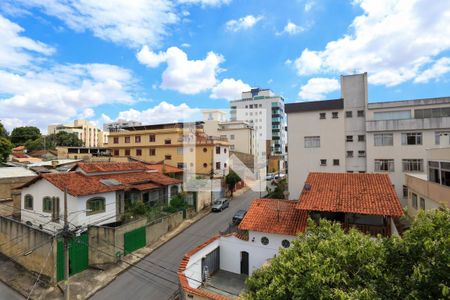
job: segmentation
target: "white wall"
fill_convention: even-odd
[[[205,247],[194,254],[190,258],[185,269],[184,273],[187,279],[190,286],[196,288],[200,286],[202,281],[202,273],[201,264],[202,258],[216,249],[220,244],[218,238]]]
[[[214,155],[213,160],[214,166],[213,164],[215,175],[218,176],[227,175],[229,171],[229,146],[215,145],[213,150]],[[220,147],[220,154],[216,154],[216,147]],[[216,168],[216,162],[220,162],[220,170]],[[226,167],[225,169],[225,165],[226,163]]]

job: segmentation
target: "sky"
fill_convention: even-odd
[[[339,75],[368,72],[370,102],[450,96],[450,1],[438,0],[276,0],[107,0],[1,0],[0,5],[0,120],[9,131],[18,126],[37,126],[45,133],[48,124],[68,123],[75,119],[87,119],[99,126],[119,118],[136,120],[148,124],[177,121],[183,117],[197,119],[202,108],[229,108],[229,101],[240,98],[240,93],[253,87],[269,88],[285,99],[286,103],[340,98]]]

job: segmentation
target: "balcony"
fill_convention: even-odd
[[[389,120],[372,120],[366,121],[366,132],[386,131],[407,130],[411,131],[412,130],[437,129],[442,128],[450,128],[450,117],[443,117],[439,118],[413,119]]]

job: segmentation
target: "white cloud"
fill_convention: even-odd
[[[236,80],[232,78],[227,78],[222,80],[219,84],[212,88],[210,97],[216,99],[222,99],[233,100],[240,99],[242,91],[248,91],[252,88],[249,85],[240,80]]]
[[[178,0],[179,3],[186,4],[195,4],[203,6],[218,6],[230,4],[231,0]]]
[[[185,48],[189,48],[191,45],[188,43],[184,43],[180,45],[182,46],[181,47]]]
[[[335,79],[323,78],[310,78],[306,84],[301,87],[299,94],[300,98],[306,100],[323,100],[329,92],[333,92],[340,89],[339,81]]]
[[[237,19],[238,20],[233,19],[226,22],[226,30],[236,32],[241,30],[245,30],[250,28],[257,24],[264,17],[260,16],[247,15],[247,16]]]
[[[309,1],[307,1],[304,6],[304,10],[305,12],[309,12],[313,7],[314,5],[315,7],[315,2],[311,0]]]
[[[153,46],[158,45],[162,37],[166,35],[168,27],[178,21],[173,4],[167,0],[134,0],[130,1],[116,0],[101,1],[95,0],[73,0],[69,1],[59,0],[9,0],[15,5],[19,4],[26,8],[30,9],[37,8],[42,10],[46,14],[58,18],[70,28],[78,32],[91,31],[95,36],[99,38],[132,47],[139,47],[145,44]]]
[[[164,101],[151,108],[141,111],[134,109],[129,110],[120,112],[117,119],[122,119],[139,121],[145,124],[156,124],[173,122],[182,121],[192,121],[196,119],[194,118],[200,119],[201,117],[199,109],[195,108],[190,108],[187,104],[183,103],[177,106]]]
[[[80,119],[89,119],[96,115],[95,114],[94,110],[91,108],[87,108],[85,109],[84,109],[82,113],[78,116],[80,116]]]
[[[284,28],[282,33],[286,33],[290,35],[293,35],[298,34],[305,31],[305,28],[301,26],[297,25],[294,23],[290,21],[288,21],[288,22]]]
[[[444,57],[435,62],[430,68],[424,71],[417,77],[416,77],[414,81],[420,83],[426,83],[433,79],[436,79],[440,77],[444,74],[450,72],[450,58],[446,57]]]
[[[354,19],[350,27],[352,31],[341,38],[328,43],[323,51],[314,51],[305,49],[296,61],[297,72],[301,75],[320,73],[332,71],[342,73],[369,72],[369,83],[391,86],[405,82],[421,76],[422,72],[426,72],[440,54],[450,49],[450,1],[436,1],[431,6],[428,0],[355,0],[355,3],[360,5],[364,13]]]
[[[203,60],[189,60],[186,53],[182,50],[176,47],[169,47],[166,52],[160,52],[157,54],[144,47],[138,54],[138,60],[142,63],[153,68],[164,62],[168,64],[162,75],[161,89],[166,89],[175,90],[184,94],[196,94],[209,89],[216,85],[217,82],[216,75],[220,70],[219,66],[224,60],[223,56],[210,51]]]

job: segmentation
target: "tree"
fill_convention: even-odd
[[[275,186],[274,190],[267,195],[267,198],[280,199],[284,199],[285,197],[284,192],[286,191],[287,187],[287,182],[286,178],[276,181],[276,180],[273,181]]]
[[[231,197],[233,197],[233,193],[236,185],[241,179],[234,171],[230,169],[229,174],[225,176],[225,181],[231,193]]]
[[[375,239],[356,230],[351,230],[346,235],[339,225],[322,219],[319,226],[310,220],[307,233],[301,235],[294,241],[289,249],[282,250],[278,256],[271,260],[270,264],[255,271],[246,281],[247,287],[245,298],[250,299],[444,299],[449,297],[450,240],[448,234],[450,230],[450,211],[447,209],[442,211],[436,211],[420,214],[410,229],[402,239],[397,237],[385,238],[379,237]]]
[[[29,140],[33,141],[41,137],[41,133],[40,131],[37,127],[29,126],[26,126],[22,127],[15,127],[11,133],[11,141],[15,146],[23,145]]]
[[[3,137],[0,136],[0,162],[5,162],[10,154],[11,154],[12,147],[13,147],[11,143],[7,138]]]
[[[57,132],[59,133],[49,135],[49,140],[53,142],[56,146],[75,147],[79,147],[83,145],[83,143],[81,139],[79,139],[77,134],[75,133],[70,133],[63,131]]]
[[[8,133],[7,131],[1,122],[0,123],[0,137],[8,138]]]

